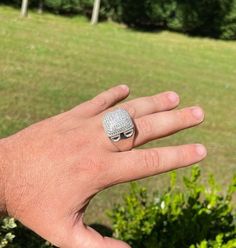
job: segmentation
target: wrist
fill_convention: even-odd
[[[6,205],[5,189],[6,185],[6,173],[7,159],[7,155],[6,151],[4,147],[4,139],[1,139],[0,142],[0,216],[5,215],[7,214]]]

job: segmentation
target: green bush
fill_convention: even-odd
[[[2,248],[6,247],[11,243],[15,236],[12,231],[16,226],[16,224],[13,218],[5,218],[1,220],[0,221],[0,248]]]
[[[53,11],[54,13],[61,14],[70,15],[81,14],[90,18],[92,14],[93,6],[94,1],[92,0],[45,0],[43,1],[44,9],[45,9],[49,11]],[[100,12],[100,19],[103,19],[107,17],[110,9],[110,7],[108,11],[108,6],[105,1],[104,3],[103,0],[101,5]],[[30,2],[32,7],[37,7],[37,0],[34,0]]]
[[[154,29],[158,28],[165,29],[169,29],[195,35],[206,36],[225,39],[236,39],[236,0],[190,0],[141,0],[137,1],[133,0],[117,0],[113,1],[109,0],[105,0],[103,3],[106,15],[117,21],[117,20],[126,24],[131,27],[137,28]]]
[[[146,8],[145,1],[125,0],[121,0],[120,3],[120,10],[121,10],[119,19],[123,22],[130,26],[135,27],[145,27],[151,24],[149,20],[146,12]]]
[[[196,1],[192,0],[193,1],[185,0],[178,0],[178,8],[180,21],[182,24],[182,30],[185,32],[196,35],[209,36],[217,38],[221,37],[222,31],[222,27],[227,17],[231,13],[235,0],[200,0]]]
[[[146,189],[133,184],[130,193],[124,197],[124,203],[116,206],[110,211],[109,215],[113,223],[114,236],[127,242],[134,248],[174,248],[178,247],[185,248],[236,248],[236,218],[232,203],[232,196],[236,189],[236,175],[224,196],[220,191],[220,187],[215,183],[213,176],[209,176],[209,184],[207,187],[199,183],[200,171],[198,167],[193,168],[190,179],[185,176],[183,180],[187,190],[177,190],[175,186],[176,174],[172,173],[170,187],[162,194],[158,192],[154,193],[152,197],[148,196]]]
[[[236,40],[236,1],[232,1],[232,8],[228,15],[226,17],[221,28],[221,36],[220,38],[228,40]]]
[[[45,9],[50,10],[56,13],[65,14],[75,14],[80,12],[81,10],[81,1],[79,0],[44,0],[44,7]],[[34,6],[36,6],[35,4]]]
[[[146,1],[146,6],[148,18],[152,21],[151,22],[155,24],[155,26],[164,27],[162,28],[167,28],[173,21],[175,19],[177,6],[177,2],[172,0],[158,0],[160,1],[152,0],[148,0],[150,1]]]
[[[168,26],[168,22],[172,21],[174,17],[176,8],[176,0],[141,0],[137,1],[133,0],[121,0],[111,1],[107,0],[104,4],[105,4],[112,14],[110,13],[113,19],[118,20],[125,23],[129,26],[137,28],[165,28]]]

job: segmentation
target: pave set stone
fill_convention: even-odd
[[[107,112],[104,116],[103,121],[103,125],[105,132],[110,139],[114,142],[118,141],[122,138],[127,138],[131,137],[134,133],[134,125],[132,120],[129,114],[126,110],[120,108],[111,112]]]

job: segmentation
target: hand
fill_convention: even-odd
[[[129,96],[129,90],[127,86],[118,86],[102,93],[93,99],[80,105],[69,111],[35,124],[12,136],[1,140],[1,146],[7,156],[4,169],[5,187],[5,205],[8,213],[19,220],[28,227],[55,245],[64,248],[124,248],[130,247],[123,242],[103,237],[83,223],[83,214],[92,197],[101,190],[116,184],[138,179],[161,173],[196,163],[203,159],[206,155],[206,150],[202,145],[196,144],[147,149],[133,149],[129,151],[119,152],[106,136],[102,126],[102,119],[105,112],[110,111],[112,106]],[[134,141],[134,148],[149,141],[169,135],[178,131],[198,124],[203,121],[204,115],[202,110],[198,107],[187,108],[180,110],[171,110],[179,104],[179,97],[173,92],[166,92],[154,96],[135,99],[119,105],[130,113],[135,123],[137,132]]]

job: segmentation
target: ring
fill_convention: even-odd
[[[132,119],[127,111],[123,109],[119,108],[111,112],[107,112],[104,116],[103,120],[103,124],[104,130],[109,139],[113,142],[117,142],[121,140],[122,139],[126,139],[130,138],[135,135],[133,134],[135,133],[134,126]]]

